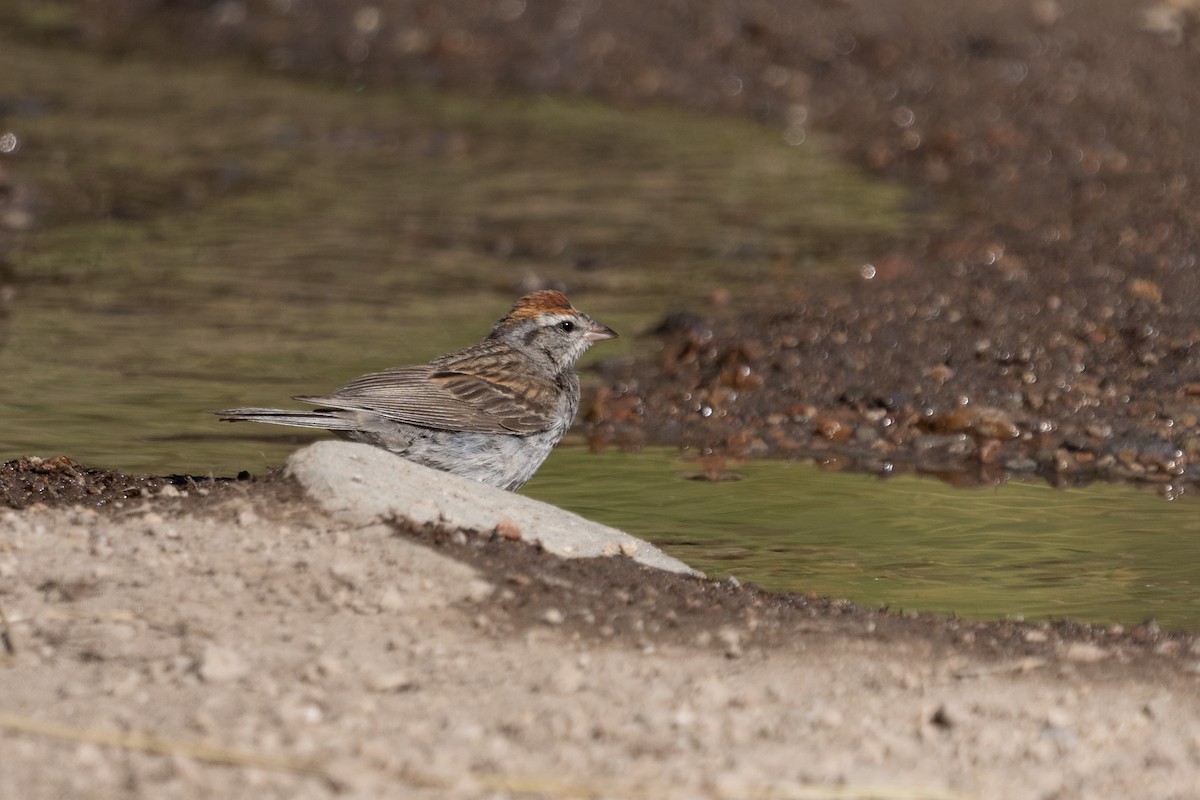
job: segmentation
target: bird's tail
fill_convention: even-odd
[[[357,427],[356,423],[340,415],[335,409],[319,409],[311,411],[288,409],[256,408],[234,408],[210,412],[219,416],[221,420],[234,422],[245,421],[331,430],[352,430]]]

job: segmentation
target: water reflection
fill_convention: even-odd
[[[972,617],[1072,618],[1097,623],[1138,623],[1152,617],[1165,627],[1200,629],[1200,512],[1194,497],[1168,502],[1149,491],[1109,485],[1060,490],[1040,484],[1011,483],[994,489],[957,489],[933,480],[907,476],[883,480],[865,475],[824,472],[811,465],[782,462],[755,462],[740,466],[741,481],[706,483],[682,479],[696,468],[666,452],[591,455],[578,448],[559,448],[524,492],[660,543],[669,552],[716,577],[729,573],[772,590],[822,593],[845,597],[864,605],[949,613]]]

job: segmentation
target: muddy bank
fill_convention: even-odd
[[[1192,633],[1163,631],[1152,622],[1133,627],[1088,625],[1066,620],[1029,624],[1011,620],[996,622],[949,619],[933,614],[891,613],[886,609],[866,609],[843,600],[807,594],[763,593],[752,584],[689,578],[629,563],[627,558],[583,558],[559,564],[542,546],[505,547],[520,541],[535,541],[539,532],[531,529],[513,537],[494,531],[481,536],[455,528],[423,525],[403,527],[405,534],[495,574],[530,564],[571,574],[575,582],[599,581],[585,592],[599,597],[612,593],[612,582],[636,594],[642,612],[627,632],[644,630],[654,616],[653,632],[669,636],[671,641],[685,640],[696,632],[679,621],[681,616],[706,626],[747,614],[764,615],[773,622],[757,634],[776,644],[785,641],[799,621],[820,618],[868,622],[872,633],[897,641],[917,634],[936,643],[984,657],[1047,656],[1059,645],[1073,643],[1106,648],[1105,656],[1154,661],[1171,669],[1190,670],[1200,645]],[[192,477],[148,478],[78,465],[63,457],[49,460],[24,459],[0,465],[0,486],[11,523],[22,526],[38,515],[51,512],[118,521],[151,513],[181,517],[206,516],[230,503],[279,504],[315,518],[324,516],[317,503],[282,469],[259,476],[244,475],[238,480]],[[343,523],[349,527],[365,523],[351,514]]]
[[[25,797],[193,797],[199,795],[282,797],[553,797],[580,794],[659,797],[832,796],[953,798],[1190,796],[1200,779],[1200,729],[1195,687],[1200,641],[1147,626],[1126,630],[1055,624],[982,623],[865,609],[822,597],[767,595],[752,588],[652,570],[623,557],[565,560],[501,535],[338,522],[280,478],[149,488],[108,474],[95,495],[111,499],[99,509],[66,504],[0,512],[0,606],[4,611],[0,668],[12,686],[0,717],[5,759],[0,795]]]

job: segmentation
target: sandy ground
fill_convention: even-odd
[[[173,486],[114,511],[36,506],[0,514],[0,598],[12,651],[1,658],[0,797],[579,797],[1184,798],[1200,796],[1200,642],[1194,637],[1056,627],[906,618],[825,602],[774,598],[749,589],[651,570],[623,558],[566,561],[504,537],[337,522],[285,480],[181,491]]]

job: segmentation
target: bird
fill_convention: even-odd
[[[514,492],[530,479],[571,426],[580,404],[580,382],[574,365],[593,343],[619,337],[615,331],[574,308],[562,292],[542,289],[522,296],[481,342],[434,358],[426,364],[401,366],[361,376],[327,395],[293,397],[315,409],[233,408],[210,412],[228,422],[248,421],[328,430],[342,438],[383,448],[410,461]]]

